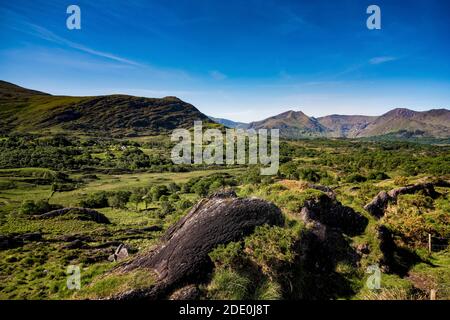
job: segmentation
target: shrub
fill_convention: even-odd
[[[180,196],[177,194],[171,194],[169,197],[169,201],[175,202],[180,200]]]
[[[182,199],[181,201],[177,202],[177,205],[179,209],[184,210],[185,210],[192,207],[193,205],[193,203],[187,199]]]
[[[245,239],[245,251],[249,256],[253,260],[262,268],[263,272],[273,275],[280,269],[280,267],[288,263],[292,263],[295,257],[295,253],[292,248],[295,237],[290,229],[286,229],[276,226],[271,227],[267,225],[263,225],[256,228],[254,233]]]
[[[231,242],[226,245],[220,245],[212,251],[209,255],[214,264],[218,267],[226,267],[231,268],[232,266],[239,265],[243,257],[242,243],[238,242]]]
[[[130,202],[135,204],[136,211],[138,208],[138,206],[141,201],[142,201],[142,197],[141,195],[136,193],[132,193],[129,199],[129,203]]]
[[[162,196],[167,195],[169,194],[167,186],[163,185],[156,185],[158,186],[153,186],[150,190],[150,194],[151,196],[153,201],[159,201]]]
[[[193,192],[202,197],[206,196],[208,193],[209,189],[207,185],[203,183],[196,183],[191,189]]]
[[[169,187],[167,187],[169,192],[172,193],[172,194],[177,192],[181,189],[176,183],[172,182],[167,186]]]
[[[260,173],[260,168],[256,166],[253,166],[249,168],[251,169],[246,170],[245,175],[244,173],[241,177],[241,181],[244,183],[251,184],[257,184],[261,182],[261,179],[262,177]]]
[[[321,178],[321,176],[319,173],[312,169],[308,168],[304,169],[300,169],[299,172],[299,178],[305,180],[315,183],[319,182]]]
[[[385,180],[390,178],[385,172],[379,171],[372,171],[374,172],[370,172],[367,178],[369,180]]]
[[[427,214],[429,210],[433,205],[432,199],[419,194],[414,195],[400,195],[397,200],[397,205],[390,205],[384,218],[386,224],[396,235],[400,236],[405,243],[415,245],[419,245],[425,241],[428,233],[434,234],[438,234],[437,229],[439,223],[432,223],[426,219]]]
[[[32,215],[36,215],[45,213],[56,209],[61,208],[61,206],[57,205],[53,205],[49,204],[47,200],[39,200],[35,202],[35,201],[31,200],[27,200],[22,203],[22,204],[19,210],[22,214]]]
[[[97,193],[89,194],[86,199],[81,200],[79,204],[80,207],[93,208],[101,208],[108,207],[108,198],[106,193],[104,192],[99,192]]]
[[[396,176],[394,180],[394,184],[398,186],[406,186],[408,183],[408,179],[406,177],[402,176]]]
[[[161,202],[161,211],[162,215],[166,215],[170,214],[175,210],[172,204],[172,203],[167,200]]]
[[[346,178],[346,182],[351,183],[358,183],[367,181],[367,179],[366,177],[359,174],[351,174]]]

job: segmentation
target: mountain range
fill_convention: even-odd
[[[380,116],[346,115],[339,115],[335,114],[317,118],[309,117],[300,111],[288,111],[261,121],[249,123],[247,128],[254,129],[258,129],[265,128],[270,129],[275,128],[280,129],[280,135],[289,138],[322,137],[357,138],[390,135],[394,134],[407,137],[423,137],[446,138],[450,137],[450,111],[446,109],[436,109],[420,112],[402,108],[396,108]]]
[[[450,138],[450,111],[446,109],[436,109],[420,112],[402,108],[396,108],[380,116],[348,115],[330,115],[317,118],[308,116],[301,111],[290,110],[264,120],[249,123],[235,122],[227,119],[208,117],[192,105],[172,96],[161,98],[148,98],[117,94],[113,95],[79,97],[51,95],[43,92],[27,89],[5,81],[0,81],[0,133],[6,134],[15,132],[30,133],[47,133],[74,132],[87,135],[136,136],[153,135],[171,132],[174,128],[192,128],[194,120],[201,120],[206,127],[222,127],[257,129],[280,129],[281,136],[287,138],[341,137],[354,138],[393,135],[421,137]]]
[[[301,111],[295,111],[291,110],[261,121],[253,122],[247,124],[243,123],[238,123],[238,127],[250,129],[280,129],[280,135],[286,138],[302,138],[317,137],[340,138],[356,138],[393,135],[400,137],[413,137],[444,138],[450,137],[450,111],[446,109],[434,109],[427,111],[420,112],[411,110],[404,108],[396,108],[380,116],[348,115],[341,115],[335,114],[317,118],[307,116]],[[235,123],[229,120],[219,119],[219,123],[231,127],[236,127]]]

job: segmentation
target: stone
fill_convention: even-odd
[[[154,299],[167,297],[178,285],[185,283],[197,283],[205,280],[205,276],[212,271],[213,265],[208,254],[218,245],[240,240],[254,231],[255,227],[265,224],[274,225],[282,225],[284,220],[281,211],[272,203],[259,199],[238,198],[234,192],[229,190],[214,194],[210,197],[202,200],[193,207],[189,213],[168,229],[162,239],[162,243],[153,249],[140,255],[119,268],[118,272],[126,272],[138,269],[148,269],[158,275],[155,285],[147,290],[140,290],[121,294],[115,299]]]

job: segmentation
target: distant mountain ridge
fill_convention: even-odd
[[[280,135],[286,138],[312,138],[317,137],[340,138],[357,138],[390,135],[423,137],[446,138],[450,137],[450,111],[446,109],[434,109],[427,111],[420,112],[411,110],[404,108],[396,108],[380,116],[348,115],[341,115],[335,114],[317,118],[307,116],[301,111],[295,111],[291,110],[263,120],[249,123],[247,127],[250,129],[280,129]],[[220,123],[226,125],[226,120]]]
[[[248,128],[248,124],[246,123],[241,122],[237,122],[230,120],[222,118],[217,118],[209,116],[210,119],[215,122],[219,124],[221,124],[229,128],[239,128],[244,129]]]
[[[390,111],[377,118],[356,136],[363,137],[377,136],[397,132],[402,130],[408,132],[421,132],[423,136],[430,137],[450,137],[450,111],[446,109],[434,109],[427,111],[419,112],[403,108],[398,108]]]
[[[289,111],[280,114],[266,119],[262,121],[254,122],[250,123],[248,127],[250,129],[255,129],[255,130],[264,128],[269,129],[280,129],[281,135],[286,137],[295,138],[306,137],[323,136],[327,136],[328,129],[321,124],[316,118],[309,117],[300,111],[289,110]]]
[[[5,81],[0,81],[0,133],[6,134],[15,132],[30,133],[49,133],[70,132],[91,135],[133,136],[156,135],[170,132],[176,128],[192,128],[194,121],[201,120],[205,126],[257,129],[280,129],[281,136],[285,138],[345,137],[350,138],[361,138],[387,136],[423,138],[450,138],[450,111],[446,109],[436,109],[420,112],[402,108],[396,108],[380,116],[348,115],[339,115],[335,114],[317,118],[307,116],[301,111],[290,110],[261,121],[248,123],[236,122],[221,118],[208,117],[192,105],[181,100],[176,97],[148,98],[117,94],[113,95],[84,97],[54,96],[43,92],[27,89]]]

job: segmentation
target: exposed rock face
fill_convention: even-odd
[[[291,281],[300,286],[294,289],[294,299],[332,299],[340,295],[352,294],[352,290],[350,284],[336,272],[336,266],[340,261],[356,267],[360,257],[356,251],[348,242],[344,234],[351,236],[362,234],[368,223],[368,219],[350,208],[327,196],[323,196],[316,200],[306,201],[300,213],[300,217],[305,221],[308,227],[303,234],[297,250],[299,254],[295,265],[301,270],[299,275],[300,281]]]
[[[341,231],[346,234],[351,236],[359,234],[363,232],[368,222],[368,219],[362,215],[354,211],[352,208],[344,206],[337,201],[327,196],[323,196],[318,200],[312,200],[306,201],[305,205],[302,209],[300,214],[303,220],[307,222],[313,220],[319,222],[324,225]]]
[[[377,233],[380,244],[380,249],[383,255],[380,261],[381,266],[384,272],[391,272],[390,267],[395,263],[394,254],[396,247],[391,231],[385,226],[382,225],[378,227]]]
[[[171,300],[194,300],[198,299],[201,295],[201,291],[199,289],[196,285],[188,285],[184,287],[175,291],[169,298]]]
[[[314,189],[321,191],[327,194],[331,199],[335,199],[336,197],[336,195],[333,189],[327,186],[310,183],[308,183],[308,187]]]
[[[128,251],[128,249],[124,244],[120,244],[112,255],[111,254],[108,258],[109,261],[120,261],[125,259],[129,256]]]
[[[35,233],[12,234],[6,235],[0,235],[0,250],[12,249],[13,248],[19,247],[23,245],[27,242],[43,241],[42,240],[42,234],[38,232],[33,232]]]
[[[233,191],[217,193],[206,199],[201,200],[189,213],[170,228],[163,237],[162,243],[153,250],[138,257],[121,268],[124,271],[129,271],[139,268],[148,268],[158,275],[157,283],[150,291],[129,292],[114,298],[130,299],[143,298],[153,299],[166,297],[170,292],[184,284],[200,282],[205,280],[205,274],[209,273],[213,267],[212,263],[208,255],[217,245],[239,240],[253,232],[255,227],[263,224],[278,225],[283,224],[283,218],[280,210],[273,204],[256,198],[248,199],[238,198]]]
[[[81,240],[77,239],[70,242],[62,247],[64,249],[79,249],[86,248],[86,244]]]
[[[48,219],[60,216],[71,214],[76,216],[78,220],[85,220],[92,221],[103,224],[110,224],[109,220],[106,216],[99,212],[95,210],[87,208],[83,208],[73,207],[75,208],[68,207],[70,208],[65,208],[51,211],[40,215],[33,216],[33,218],[38,219]]]
[[[445,187],[450,187],[450,183],[447,181],[438,181],[436,182],[421,183],[404,187],[393,189],[387,192],[383,191],[379,192],[377,196],[363,208],[366,210],[376,218],[380,218],[384,216],[384,213],[389,203],[396,203],[398,196],[404,194],[413,194],[417,192],[422,191],[427,195],[433,198],[439,197],[439,193],[435,191],[434,186]]]
[[[393,273],[397,274],[401,276],[406,276],[411,267],[416,264],[423,261],[416,253],[401,247],[397,246],[395,242],[393,233],[386,226],[382,225],[378,227],[377,233],[380,244],[380,249],[383,255],[379,262],[381,268],[383,272],[389,273]]]
[[[372,215],[377,218],[381,218],[384,214],[384,212],[388,205],[389,201],[393,200],[389,197],[389,196],[386,191],[382,191],[378,193],[378,194],[372,201],[365,206],[364,205],[364,209],[370,213]]]

